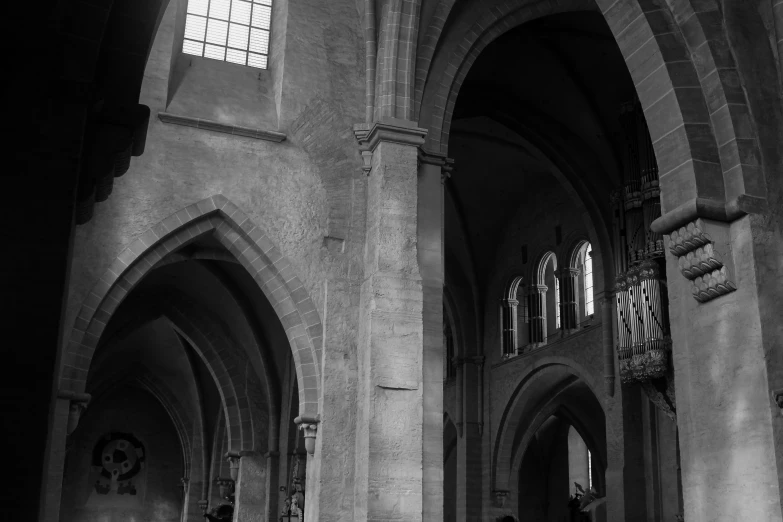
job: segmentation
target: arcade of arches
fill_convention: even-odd
[[[15,6],[19,19],[45,19],[46,34],[11,61],[20,80],[9,84],[10,116],[19,126],[9,193],[8,268],[2,269],[10,330],[29,331],[25,347],[14,345],[3,408],[16,422],[6,447],[23,468],[10,495],[16,520],[79,522],[322,521],[710,522],[720,520],[783,522],[783,232],[783,0],[118,0],[103,2],[64,0]],[[40,57],[52,59],[52,69],[41,70]]]

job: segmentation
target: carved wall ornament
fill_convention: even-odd
[[[493,493],[494,498],[496,507],[503,508],[506,500],[509,494],[509,490],[494,490]]]
[[[89,404],[91,399],[91,395],[87,393],[81,393],[68,390],[58,390],[58,398],[70,401],[69,406],[69,413],[66,428],[66,434],[71,435],[78,425],[80,419]]]
[[[669,236],[669,249],[672,254],[678,257],[678,263],[680,270],[684,277],[692,282],[692,292],[695,299],[701,303],[706,302],[736,290],[730,268],[730,255],[724,257],[720,255],[716,246],[716,241],[708,231],[711,227],[714,231],[727,232],[702,219],[698,219],[674,231]]]
[[[783,413],[783,389],[777,389],[772,392],[773,398],[777,406],[782,410],[781,413]]]
[[[230,474],[232,481],[236,482],[238,478],[239,467],[241,455],[237,452],[228,451],[225,456],[229,463]]]
[[[315,441],[317,434],[318,423],[320,422],[319,416],[312,417],[306,416],[299,416],[294,421],[304,433],[305,443],[305,449],[309,455],[313,455],[315,450]]]

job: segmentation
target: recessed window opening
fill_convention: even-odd
[[[272,0],[188,0],[183,48],[183,53],[264,69],[267,69],[270,34]]]
[[[560,329],[561,325],[560,295],[560,285],[559,278],[555,276],[554,280],[555,294],[555,329]]]
[[[588,454],[588,489],[592,489],[593,485],[592,472],[592,458],[591,453],[588,449],[587,456]]]
[[[590,243],[587,243],[585,247],[584,262],[584,277],[585,311],[585,315],[589,316],[594,314],[593,283],[592,256],[592,251]]]

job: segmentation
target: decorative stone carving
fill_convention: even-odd
[[[225,456],[229,463],[230,473],[231,479],[235,482],[237,481],[239,469],[241,454],[235,451],[228,451]]]
[[[305,449],[309,455],[313,455],[315,448],[315,440],[317,432],[317,424],[303,423],[298,427],[304,432],[305,444]]]
[[[669,249],[672,254],[678,257],[679,268],[684,277],[692,282],[692,290],[694,298],[701,303],[706,302],[736,290],[727,264],[722,257],[716,250],[713,238],[707,232],[708,225],[704,220],[698,219],[672,232],[669,237]]]
[[[783,410],[783,389],[777,389],[772,392],[773,398],[778,407],[782,410]]]
[[[222,477],[218,477],[215,481],[219,488],[219,494],[221,498],[231,501],[233,504],[234,489],[235,485],[235,481],[229,478]]]
[[[315,450],[315,441],[317,433],[317,428],[320,421],[319,417],[299,416],[294,421],[304,433],[305,443],[305,449],[309,455],[313,455]]]
[[[67,390],[60,390],[58,393],[58,398],[70,401],[68,419],[66,427],[66,431],[67,435],[71,435],[78,425],[81,416],[89,404],[91,399],[91,395],[87,393],[80,393]]]
[[[509,490],[493,490],[493,494],[495,501],[495,505],[499,508],[503,508],[505,504],[506,499],[509,494]]]
[[[197,502],[197,503],[199,507],[201,510],[202,514],[206,514],[208,507],[209,503],[207,499],[202,499]]]

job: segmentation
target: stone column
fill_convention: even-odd
[[[250,522],[263,521],[266,517],[266,477],[265,458],[255,452],[243,451],[241,452],[229,452],[225,455],[228,458],[231,470],[231,478],[235,481],[234,498],[234,521]]]
[[[561,327],[564,332],[568,332],[578,329],[579,325],[579,317],[578,294],[577,290],[578,286],[577,278],[580,274],[580,270],[576,268],[560,268],[555,275],[559,278],[561,315]]]
[[[464,429],[460,431],[457,447],[457,522],[481,520],[483,484],[482,452],[483,418],[483,356],[470,356],[464,358],[465,385],[463,390],[465,415]]]
[[[549,288],[545,285],[530,285],[528,294],[530,321],[530,341],[531,345],[536,346],[545,342],[547,337],[546,310],[546,293]]]
[[[425,390],[434,392],[435,382],[442,379],[442,326],[438,320],[427,322],[427,335],[438,354],[436,364],[430,364],[437,357],[425,352],[424,294],[420,263],[422,257],[430,264],[441,263],[440,247],[432,245],[426,229],[420,231],[417,217],[420,210],[417,149],[424,141],[425,130],[417,128],[410,122],[388,118],[370,126],[356,125],[356,134],[364,150],[371,154],[367,201],[367,223],[363,280],[361,285],[359,306],[358,369],[354,504],[354,521],[378,521],[383,520],[422,521],[426,488],[429,492],[440,466],[440,479],[442,483],[442,443],[434,448],[435,435],[423,425],[434,416],[432,400],[424,401]],[[442,301],[428,313],[428,319],[442,315]],[[438,431],[442,434],[442,402],[438,411]],[[427,190],[431,181],[426,169],[422,183]],[[438,461],[427,458],[430,451],[438,451]],[[423,239],[422,252],[416,247]]]
[[[91,399],[90,394],[61,390],[57,395],[53,409],[53,417],[44,464],[44,476],[39,517],[39,522],[57,522],[59,517],[66,453],[66,439],[77,428],[81,415]]]
[[[772,400],[768,384],[769,362],[777,359],[780,345],[775,346],[774,323],[780,329],[780,300],[760,301],[760,295],[774,296],[780,284],[771,268],[763,280],[758,268],[770,260],[758,257],[763,245],[772,241],[763,226],[756,230],[753,216],[745,216],[729,224],[700,218],[668,233],[666,240],[667,275],[683,488],[685,521],[704,522],[715,520],[748,520],[781,521],[781,503],[773,428],[778,419],[773,419]],[[705,274],[704,266],[715,269]]]
[[[280,451],[269,450],[264,456],[266,463],[266,474],[267,480],[265,490],[266,504],[265,511],[267,520],[275,520],[279,517],[278,500],[278,480]]]
[[[422,518],[426,521],[443,521],[443,351],[442,346],[443,312],[444,260],[443,212],[444,186],[452,172],[452,161],[444,156],[420,150],[418,156],[417,252],[423,290],[424,364],[423,372],[424,376],[423,403],[424,407],[423,430],[423,507]],[[456,421],[461,425],[461,414]]]

